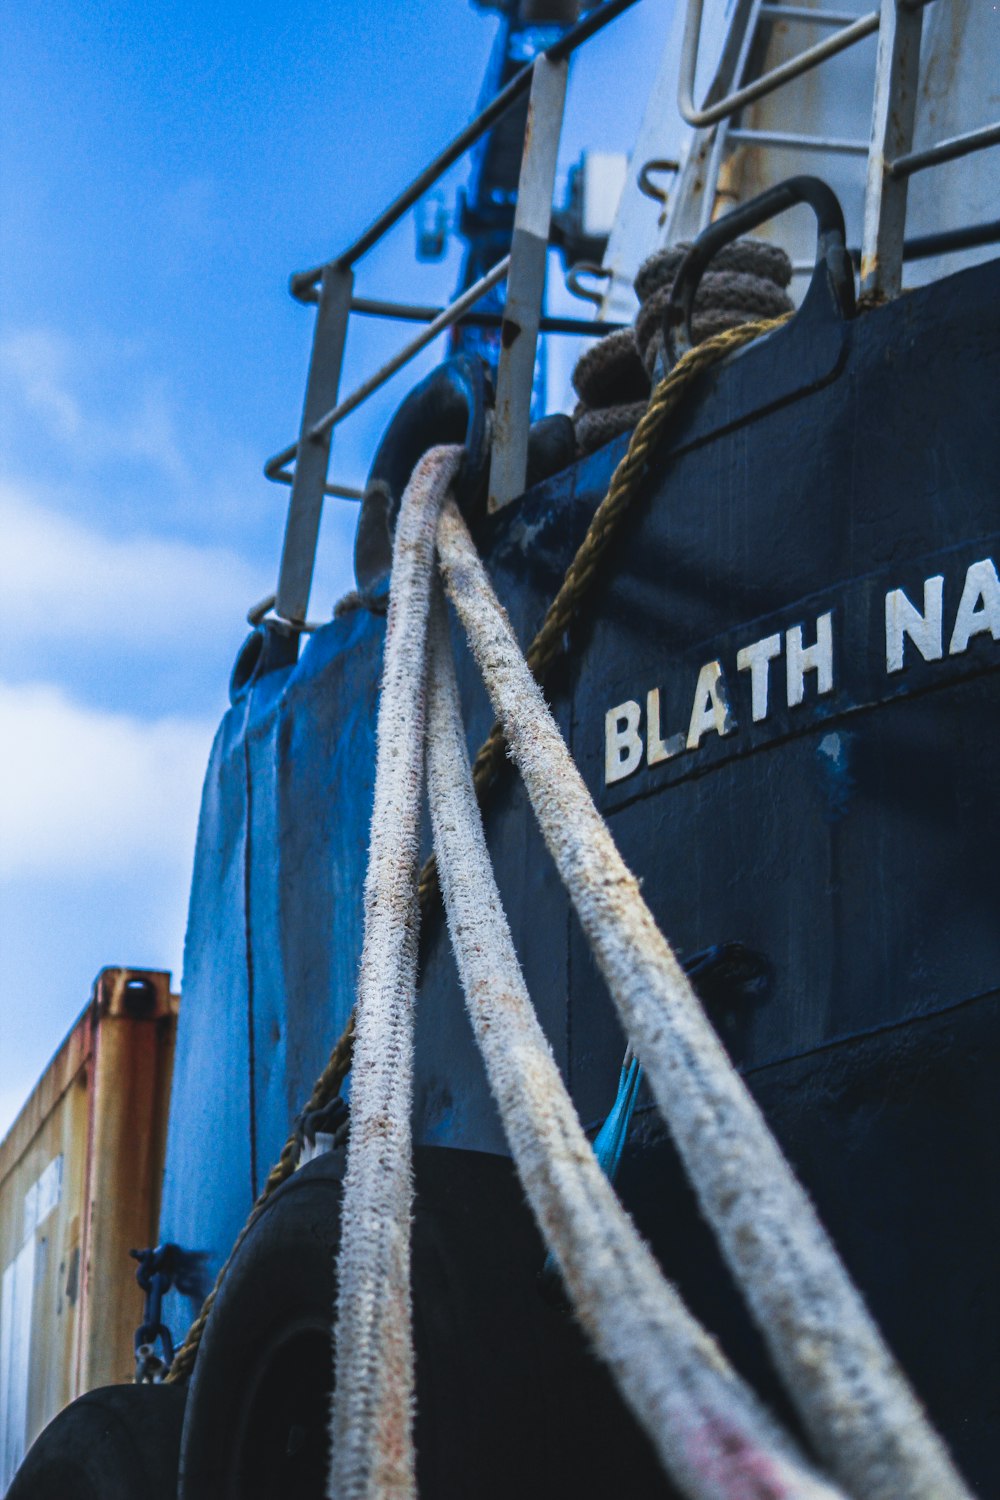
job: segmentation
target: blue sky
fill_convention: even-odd
[[[0,113],[0,784],[0,1133],[4,1130],[108,962],[172,968],[178,976],[201,777],[249,604],[273,587],[287,493],[260,477],[263,459],[296,436],[313,316],[286,294],[287,276],[342,246],[474,112],[497,21],[465,0],[414,6],[382,0],[140,4],[138,0],[53,0],[8,6],[2,47],[3,107]],[[628,150],[667,31],[672,0],[644,0],[575,61],[561,153],[561,176],[584,148]],[[410,219],[361,264],[359,292],[422,301],[445,300],[454,288],[461,246],[441,265],[417,265]],[[414,365],[338,432],[330,476],[358,485],[389,416],[421,370]],[[349,585],[354,507],[328,503],[312,611],[322,615]],[[357,319],[350,331],[345,390],[408,337],[409,329]],[[554,284],[549,305],[587,314]],[[566,379],[556,373],[549,395],[559,405]],[[462,166],[444,184],[451,196],[464,178]]]

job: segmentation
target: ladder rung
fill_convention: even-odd
[[[845,139],[821,137],[782,132],[741,128],[731,128],[727,135],[727,142],[742,144],[773,147],[781,149],[798,149],[864,156],[868,154],[869,146],[867,142],[858,142]]]
[[[796,5],[784,5],[780,3],[765,3],[760,6],[759,16],[760,20],[783,20],[804,22],[819,25],[842,26],[853,24],[859,18],[857,13],[835,11]]]

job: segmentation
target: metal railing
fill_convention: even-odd
[[[1000,143],[1000,125],[985,126],[916,152],[912,150],[920,61],[923,9],[928,0],[882,0],[871,145],[869,158],[861,259],[861,294],[878,301],[895,296],[901,290],[908,183],[912,174]]]
[[[507,276],[508,288],[497,390],[497,409],[490,484],[491,504],[500,505],[523,488],[531,378],[523,378],[529,362],[533,371],[537,333],[545,326],[539,316],[558,139],[568,57],[634,4],[637,0],[605,0],[523,68],[344,251],[329,261],[292,276],[289,289],[298,300],[318,305],[299,439],[268,459],[263,471],[270,480],[292,484],[274,607],[277,615],[298,626],[305,623],[324,496],[357,493],[326,482],[332,429],[440,333],[469,314],[474,303]],[[371,310],[353,296],[354,266],[463,155],[526,93],[531,96],[511,254],[431,320],[425,330],[343,401],[337,398],[350,312]],[[587,332],[601,332],[600,325],[587,325]]]
[[[880,301],[900,291],[903,261],[911,258],[904,246],[907,182],[912,174],[1000,143],[1000,124],[981,127],[917,152],[911,150],[919,73],[923,10],[932,0],[880,0],[880,9],[861,16],[769,0],[752,0],[729,82],[740,86],[698,109],[693,98],[704,0],[687,0],[677,101],[684,120],[707,135],[701,229],[711,221],[723,152],[731,145],[772,146],[868,157],[861,267],[862,292]],[[879,34],[870,140],[858,141],[729,126],[738,112],[875,32]],[[838,28],[834,35],[745,84],[742,80],[760,22],[786,20]]]
[[[511,258],[509,254],[450,304],[436,314],[424,330],[345,398],[316,420],[304,435],[309,442],[317,442],[332,433],[333,428],[408,363],[441,333],[454,324],[489,291],[507,277]],[[271,457],[264,466],[268,478],[294,483],[294,475],[287,472],[284,467],[298,454],[301,439]]]
[[[274,608],[280,617],[301,627],[305,621],[324,495],[360,499],[358,490],[326,482],[332,429],[446,329],[464,321],[502,328],[489,489],[490,508],[501,506],[523,490],[532,381],[538,333],[546,331],[598,335],[620,325],[540,316],[568,57],[637,0],[605,0],[520,71],[339,256],[290,278],[294,297],[318,307],[299,438],[266,461],[266,477],[292,486]],[[930,0],[880,0],[880,9],[860,17],[769,0],[749,0],[744,30],[729,71],[729,83],[741,83],[759,22],[783,19],[837,28],[834,35],[698,110],[692,100],[704,0],[688,0],[680,68],[679,103],[683,117],[710,141],[708,181],[716,179],[726,141],[869,155],[864,230],[860,255],[862,290],[876,297],[892,296],[900,289],[902,260],[913,258],[903,239],[908,178],[914,173],[1000,143],[1000,125],[987,125],[915,153],[911,150],[923,9]],[[526,92],[530,96],[511,252],[443,310],[354,297],[354,266],[408,211]],[[871,144],[731,127],[728,123],[739,111],[876,31],[879,36]],[[350,313],[426,323],[426,328],[344,399],[337,396]],[[475,303],[506,278],[508,289],[504,314],[475,309]],[[662,201],[666,195],[647,181],[652,169],[677,171],[677,162],[648,162],[645,190]],[[980,235],[996,226],[979,226],[962,233]]]
[[[1000,144],[1000,122],[947,139],[921,151],[908,153],[894,160],[888,168],[892,178],[903,178],[931,167],[946,163],[977,151]]]
[[[695,128],[704,128],[722,121],[878,30],[880,22],[879,11],[874,11],[850,21],[831,36],[712,104],[697,107],[693,100],[704,0],[689,0],[682,44],[679,92],[679,106],[683,118]],[[760,5],[757,16],[792,18],[823,24],[829,21],[822,11],[776,5]],[[837,15],[837,24],[846,18]]]
[[[869,141],[810,136],[791,132],[734,127],[729,122],[742,110],[877,31],[881,20],[878,11],[859,17],[848,12],[782,4],[777,0],[752,0],[731,75],[731,83],[738,86],[710,104],[711,92],[700,110],[694,106],[693,95],[699,48],[703,0],[688,0],[678,90],[678,108],[687,122],[708,133],[707,151],[699,229],[706,229],[712,220],[722,161],[726,151],[738,145],[825,152],[842,155],[868,155]],[[762,22],[790,21],[815,26],[837,26],[836,35],[806,50],[755,79],[742,82]],[[732,24],[738,24],[738,12]]]

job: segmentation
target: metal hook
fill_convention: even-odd
[[[680,165],[678,161],[670,159],[651,159],[642,165],[638,175],[637,184],[640,191],[646,196],[662,205],[666,205],[669,196],[665,189],[657,186],[651,179],[653,173],[668,172],[675,175],[680,169]]]
[[[609,280],[613,274],[610,268],[606,268],[590,262],[578,262],[566,272],[565,283],[571,294],[582,300],[585,300],[599,306],[603,303],[603,295],[592,288],[587,288],[580,285],[578,278],[582,275],[602,280]]]

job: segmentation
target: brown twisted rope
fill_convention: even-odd
[[[639,489],[646,467],[666,422],[693,381],[727,355],[787,321],[791,313],[781,317],[737,325],[696,346],[685,355],[654,390],[621,461],[535,637],[527,651],[526,660],[536,680],[542,681],[549,666],[562,653],[564,636],[592,586],[602,560]],[[239,1249],[274,1191],[294,1173],[299,1145],[294,1131],[288,1138],[196,1319],[191,1325],[166,1378],[171,1383],[187,1379],[193,1369],[201,1337],[222,1282]],[[321,1109],[337,1096],[350,1069],[354,1037],[353,1011],[312,1091],[304,1112]],[[497,722],[477,753],[472,770],[477,796],[481,804],[506,761],[506,740]],[[421,869],[418,890],[421,912],[426,912],[439,896],[436,863],[432,854]]]
[[[294,1172],[300,1147],[294,1130],[289,1136],[265,1183],[216,1278],[215,1282],[177,1352],[166,1379],[170,1383],[186,1380],[191,1375],[205,1326],[223,1281],[238,1251],[271,1196]],[[316,1081],[304,1112],[320,1109],[338,1095],[351,1065],[354,1037],[354,1015],[352,1011],[344,1031],[338,1039],[323,1070]]]
[[[649,404],[635,429],[626,452],[616,468],[607,493],[596,512],[535,637],[526,653],[526,662],[539,683],[554,660],[562,653],[564,637],[594,581],[597,570],[638,490],[647,465],[666,422],[693,381],[722,358],[787,321],[791,313],[777,318],[746,323],[724,331],[690,350],[654,389]],[[506,761],[506,742],[499,723],[495,723],[473,762],[473,780],[481,803]],[[421,870],[420,885],[421,908],[437,894],[438,884],[433,854]]]

